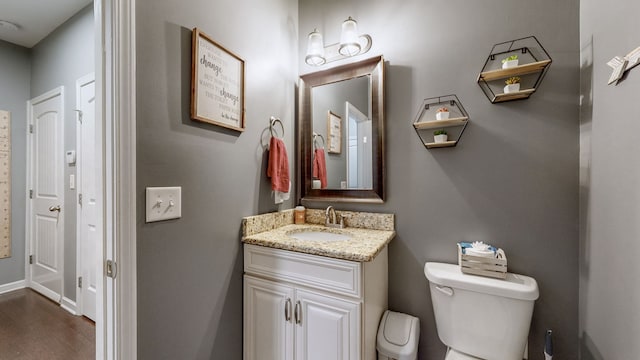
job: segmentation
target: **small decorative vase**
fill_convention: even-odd
[[[445,120],[449,118],[449,112],[447,111],[445,112],[437,112],[436,115],[436,119],[439,120]]]
[[[502,69],[506,69],[511,68],[518,66],[518,61],[517,59],[515,60],[510,60],[503,63],[502,64]]]
[[[520,83],[516,83],[518,84],[514,84],[506,85],[504,88],[504,92],[505,94],[512,93],[520,91]]]
[[[440,135],[434,135],[434,139],[435,143],[443,143],[447,141],[448,137],[448,135],[446,134],[442,134]]]

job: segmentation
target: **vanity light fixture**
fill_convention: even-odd
[[[372,43],[372,39],[368,34],[358,35],[357,26],[357,21],[350,17],[343,22],[341,34],[340,43],[333,44],[325,47],[323,41],[322,34],[316,29],[308,35],[308,43],[307,54],[304,61],[309,65],[314,66],[319,66],[334,61],[343,59],[365,53],[370,50]]]

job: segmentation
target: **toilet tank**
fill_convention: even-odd
[[[425,274],[429,282],[437,330],[440,340],[449,347],[472,356],[492,360],[521,360],[526,346],[534,303],[539,296],[537,282],[531,277],[509,273],[505,280],[463,274],[456,264],[430,263],[425,264]]]

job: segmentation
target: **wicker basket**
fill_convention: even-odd
[[[505,279],[507,275],[507,259],[503,249],[497,249],[497,258],[492,258],[463,254],[460,244],[457,244],[458,252],[458,260],[460,268],[463,273],[483,276],[501,279]]]

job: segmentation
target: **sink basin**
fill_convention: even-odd
[[[322,241],[327,242],[344,241],[352,239],[351,235],[342,233],[337,233],[318,230],[310,230],[298,232],[293,232],[288,234],[289,236],[294,238],[298,240],[309,241]]]

